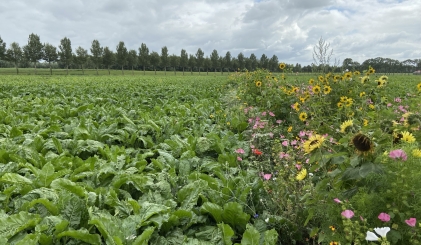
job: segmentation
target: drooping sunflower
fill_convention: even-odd
[[[408,143],[412,143],[416,141],[415,137],[412,135],[413,134],[407,131],[403,131],[405,132],[402,132],[402,136],[401,140],[404,141]]]
[[[325,138],[323,136],[316,134],[311,136],[310,137],[307,141],[304,142],[303,147],[304,150],[306,154],[310,153],[314,150],[321,147],[323,143]]]
[[[363,76],[361,79],[361,83],[364,84],[368,82],[369,82],[369,76]]]
[[[344,122],[343,122],[340,127],[340,132],[342,133],[346,133],[347,129],[348,129],[353,126],[353,120],[348,120]]]
[[[312,88],[313,93],[318,94],[320,93],[321,89],[319,85],[317,85]]]
[[[361,133],[358,133],[352,138],[351,142],[360,154],[361,153],[366,154],[373,151],[373,144],[370,138],[367,136]]]
[[[256,87],[261,87],[262,83],[261,81],[256,81],[255,83]]]
[[[279,64],[279,68],[282,70],[285,69],[286,65],[286,64],[282,62],[282,63]]]
[[[306,112],[301,112],[299,116],[299,119],[304,122],[305,120],[306,122],[307,117],[308,117]]]
[[[304,167],[300,172],[299,171],[296,177],[296,180],[300,181],[304,179],[307,175],[307,171]]]
[[[330,86],[324,86],[323,89],[323,93],[325,94],[329,94],[331,91],[332,90]]]

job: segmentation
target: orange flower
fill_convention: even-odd
[[[262,152],[257,149],[254,149],[252,150],[253,154],[254,154],[258,156],[263,154],[263,152]]]

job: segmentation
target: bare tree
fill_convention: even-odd
[[[333,54],[333,49],[330,48],[330,43],[327,42],[321,37],[318,42],[319,43],[315,45],[313,49],[313,55],[314,65],[318,67],[321,71],[324,74],[327,70],[328,65],[329,67],[330,60]]]

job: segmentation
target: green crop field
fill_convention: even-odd
[[[417,76],[399,75],[385,76],[372,72],[319,75],[271,73],[264,71],[224,74],[179,72],[160,73],[136,71],[133,76],[131,71],[113,71],[110,77],[105,69],[98,77],[95,70],[71,70],[70,76],[64,76],[65,70],[54,70],[54,76],[48,75],[49,70],[38,69],[38,75],[26,75],[34,70],[19,69],[22,75],[11,75],[3,69],[0,78],[0,244],[320,244],[365,244],[370,231],[376,227],[389,226],[393,228],[387,235],[392,244],[414,244],[421,239],[421,229],[416,221],[421,218],[421,167],[420,130],[421,81]]]

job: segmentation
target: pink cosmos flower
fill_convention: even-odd
[[[392,104],[390,103],[388,103],[387,106],[388,107],[392,106]]]
[[[337,203],[342,203],[342,201],[340,199],[336,198],[333,200]]]
[[[271,132],[268,134],[270,138],[274,138],[273,137],[274,134]]]
[[[298,141],[294,140],[292,142],[291,140],[291,145],[296,145],[298,143],[296,142]]]
[[[301,165],[299,164],[295,164],[295,167],[298,169],[296,170],[301,170]]]
[[[286,140],[282,142],[283,147],[284,146],[288,146],[288,140]]]
[[[265,110],[263,113],[262,111],[262,116],[267,116],[265,115],[267,114]]]
[[[395,102],[400,103],[401,101],[402,100],[398,97],[394,99]]]
[[[304,137],[306,134],[306,132],[304,131],[300,131],[299,133],[299,137]]]
[[[393,159],[403,159],[401,160],[405,161],[407,160],[407,156],[405,152],[401,149],[396,149],[398,150],[394,150],[389,153],[389,157]]]
[[[416,225],[416,218],[411,218],[407,220],[404,221],[410,226],[413,227]]]
[[[346,210],[342,212],[341,215],[344,216],[344,217],[349,219],[353,217],[354,216],[354,212],[351,210]]]
[[[272,112],[269,112],[269,115],[273,117],[276,115]]]
[[[237,155],[237,160],[240,161],[242,161],[242,158],[238,156]]]
[[[282,152],[279,154],[279,158],[281,159],[284,158],[288,158],[289,156],[289,154]]]
[[[263,177],[264,180],[270,180],[272,176],[272,174],[264,174]]]
[[[380,213],[378,217],[381,221],[386,222],[390,221],[390,215],[389,215],[386,213]]]
[[[245,153],[244,149],[240,148],[235,151],[235,152],[240,154],[244,154]]]
[[[276,123],[280,124],[281,122],[282,124],[282,120],[276,120]]]

